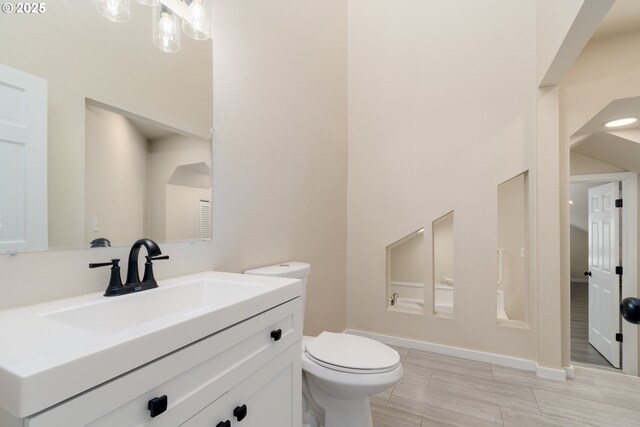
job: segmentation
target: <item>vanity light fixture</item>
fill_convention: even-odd
[[[181,46],[180,41],[179,18],[173,11],[162,4],[159,3],[153,7],[153,35],[154,45],[163,52],[171,53],[178,52]]]
[[[153,7],[152,17],[153,21],[153,42],[156,47],[163,52],[171,53],[180,51],[180,28],[190,37],[196,40],[209,40],[210,0],[135,0],[139,3]],[[114,22],[124,22],[129,21],[131,13],[130,8],[130,0],[95,0],[97,10],[104,17]]]
[[[130,0],[96,0],[96,7],[100,15],[113,22],[127,22],[130,18]]]
[[[608,128],[611,128],[620,127],[628,125],[635,123],[638,119],[635,117],[625,117],[627,118],[622,118],[613,120],[606,122],[604,126]]]
[[[204,40],[208,39],[208,21],[206,12],[203,4],[203,0],[190,0],[190,3],[183,18],[182,24],[182,28],[185,34],[196,40]]]

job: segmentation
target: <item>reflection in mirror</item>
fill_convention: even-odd
[[[448,317],[453,316],[454,300],[454,271],[453,267],[454,251],[454,212],[452,211],[433,222],[433,262],[434,312],[437,314],[442,314]]]
[[[85,217],[85,241],[88,245],[97,238],[107,237],[113,245],[126,245],[143,235],[155,241],[205,240],[209,239],[211,187],[211,143],[198,138],[178,133],[166,127],[127,113],[111,111],[89,100],[86,104]]]
[[[169,55],[155,48],[151,42],[152,24],[148,7],[131,1],[131,21],[115,25],[96,12],[95,2],[61,0],[48,3],[46,13],[26,16],[6,15],[1,18],[0,39],[20,41],[0,43],[0,62],[20,73],[20,84],[3,85],[7,76],[0,71],[0,113],[13,110],[1,102],[12,99],[6,88],[29,83],[26,79],[42,81],[35,86],[45,88],[35,101],[43,100],[42,117],[30,118],[29,134],[42,129],[43,149],[45,164],[26,158],[0,163],[0,168],[7,163],[14,164],[13,170],[26,169],[28,182],[37,182],[39,187],[23,186],[29,193],[5,192],[4,176],[0,174],[0,213],[4,230],[0,230],[0,250],[35,251],[54,249],[87,248],[93,237],[108,238],[113,245],[130,244],[138,238],[151,236],[138,233],[134,238],[105,235],[103,231],[108,219],[101,214],[98,219],[98,232],[93,232],[92,215],[88,218],[86,196],[85,100],[90,99],[145,118],[186,135],[192,135],[204,140],[211,140],[212,42],[183,38],[180,52]],[[134,222],[138,228],[143,227],[138,206],[134,217],[125,214],[130,206],[119,205],[120,199],[109,201],[102,195],[105,204],[120,208],[119,224],[111,225],[116,229],[128,229]],[[110,174],[113,184],[132,159],[117,158],[111,153]],[[160,243],[186,236],[193,237],[193,231],[166,229],[166,238],[155,240]],[[20,154],[6,144],[1,149],[4,161],[9,148],[14,159]],[[21,212],[22,201],[15,196],[26,197],[28,212]],[[152,233],[153,215],[147,225]],[[26,235],[19,230],[28,230],[32,235]],[[30,171],[38,171],[42,176],[35,175]]]
[[[497,316],[498,322],[506,322],[510,320],[526,321],[526,308],[529,290],[528,281],[528,187],[528,173],[525,172],[498,186],[498,241]]]
[[[387,308],[391,310],[422,314],[424,307],[424,287],[425,273],[423,228],[387,246]]]

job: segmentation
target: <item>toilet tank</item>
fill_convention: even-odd
[[[292,261],[290,262],[284,262],[279,264],[257,268],[245,271],[244,274],[248,274],[264,276],[281,277],[301,279],[303,286],[302,294],[303,316],[306,302],[307,288],[307,279],[310,273],[310,264]]]

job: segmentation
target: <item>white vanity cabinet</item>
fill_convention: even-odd
[[[53,407],[24,419],[22,425],[30,427],[73,426],[210,426],[214,427],[247,426],[276,427],[299,426],[301,421],[301,387],[300,346],[302,322],[301,298],[296,298],[232,325],[99,385]],[[151,417],[150,401],[154,402],[158,415]],[[247,415],[242,418],[243,404]],[[234,416],[234,408],[240,408],[237,412],[238,417]]]

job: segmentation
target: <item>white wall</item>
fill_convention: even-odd
[[[85,231],[84,246],[89,248],[89,242],[98,237],[108,238],[112,245],[127,245],[144,236],[148,236],[147,206],[148,190],[148,151],[147,140],[128,119],[123,116],[92,105],[87,104],[85,118],[86,137],[85,142],[85,210],[84,227]],[[94,230],[94,218],[97,222],[98,230]]]
[[[536,143],[536,26],[534,2],[490,1],[476,2],[456,0],[443,2],[350,0],[349,5],[349,194],[348,219],[348,324],[350,328],[531,359],[537,359],[537,321],[531,317],[530,329],[517,329],[496,325],[497,234],[497,185],[534,166]],[[385,310],[385,246],[411,231],[424,226],[428,278],[433,275],[431,222],[451,210],[455,210],[455,311],[453,320],[433,317],[427,309],[425,316],[409,316]],[[432,296],[426,292],[425,308],[433,305]]]

